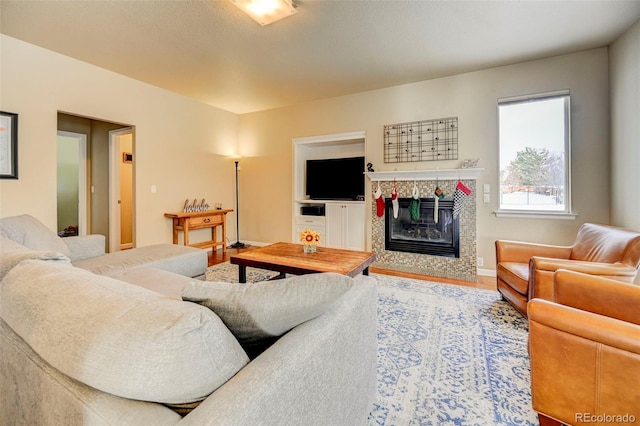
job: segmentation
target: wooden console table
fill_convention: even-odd
[[[184,234],[184,245],[200,248],[211,248],[215,251],[217,246],[221,245],[224,251],[226,251],[226,213],[234,211],[231,209],[213,210],[197,212],[187,212],[165,213],[165,217],[173,218],[173,244],[178,244],[178,239],[179,231],[182,230]],[[202,229],[204,228],[211,228],[212,236],[210,241],[201,242],[189,244],[189,230]],[[222,239],[218,240],[216,231],[218,226],[221,226],[222,235]]]

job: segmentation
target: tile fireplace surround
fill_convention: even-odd
[[[465,200],[459,218],[460,242],[460,258],[455,258],[385,250],[385,217],[377,217],[375,200],[372,196],[371,214],[372,222],[372,249],[376,255],[376,261],[372,266],[387,269],[473,282],[477,282],[476,211],[476,178],[484,169],[458,169],[419,171],[377,172],[367,173],[372,182],[372,192],[376,190],[379,183],[383,198],[391,197],[391,192],[395,178],[399,198],[411,197],[414,183],[418,186],[420,197],[427,198],[433,198],[436,185],[442,189],[447,199],[452,199],[458,180],[462,181],[472,192]]]

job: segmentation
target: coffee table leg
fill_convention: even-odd
[[[279,274],[269,279],[270,280],[278,280],[286,278],[286,274],[284,272],[280,272]]]
[[[366,267],[363,271],[363,275],[368,276],[369,274],[369,267]]]
[[[239,283],[246,283],[246,266],[244,265],[239,265]]]

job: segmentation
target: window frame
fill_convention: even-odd
[[[573,213],[572,209],[571,158],[571,98],[569,90],[560,90],[555,91],[503,98],[497,100],[498,166],[498,209],[494,213],[498,217],[546,218],[574,220],[577,215]],[[564,180],[565,184],[564,197],[564,210],[526,209],[508,209],[502,208],[502,183],[500,174],[502,167],[500,155],[503,143],[501,139],[500,122],[501,118],[500,107],[508,105],[513,105],[547,100],[564,98]]]

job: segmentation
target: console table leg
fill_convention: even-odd
[[[363,275],[368,276],[369,274],[369,267],[366,267],[363,271]]]
[[[179,219],[175,218],[173,218],[173,244],[178,244],[178,227],[180,224]]]
[[[246,266],[242,265],[239,265],[239,283],[246,283]]]

